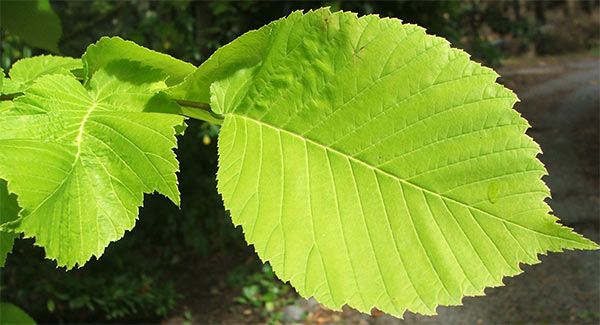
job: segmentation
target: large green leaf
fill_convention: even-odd
[[[146,66],[161,70],[168,75],[166,82],[167,86],[173,86],[183,81],[185,77],[192,73],[196,69],[194,65],[174,58],[168,55],[145,48],[133,42],[124,40],[118,37],[102,37],[98,42],[89,46],[82,57],[86,82],[97,71],[112,61],[116,60],[125,59],[139,62]]]
[[[44,247],[47,257],[56,259],[59,265],[70,267],[84,264],[92,255],[100,256],[109,242],[122,238],[124,231],[133,228],[144,193],[159,192],[179,204],[176,173],[179,167],[172,149],[176,147],[175,128],[182,124],[183,117],[173,114],[157,113],[176,109],[177,105],[158,92],[165,87],[166,73],[129,61],[116,61],[99,70],[90,81],[90,90],[86,89],[71,75],[49,75],[41,77],[21,96],[14,100],[14,106],[2,112],[0,118],[0,178],[7,180],[9,191],[17,195],[19,205],[22,209],[17,220],[3,225],[0,229],[23,232],[26,238],[35,236],[37,245]]]
[[[524,133],[529,124],[511,107],[517,99],[511,91],[495,83],[497,73],[469,60],[467,53],[451,48],[446,40],[426,34],[422,28],[391,19],[337,12],[332,14],[326,9],[302,14],[297,12],[265,28],[268,50],[261,60],[211,84],[211,105],[215,112],[226,116],[219,137],[218,187],[235,225],[241,225],[247,238],[263,261],[269,261],[280,278],[291,283],[303,297],[313,296],[327,306],[338,310],[344,303],[368,313],[373,306],[399,317],[407,310],[434,315],[437,305],[458,305],[463,296],[483,295],[485,287],[502,285],[502,278],[520,273],[519,263],[537,264],[537,254],[566,249],[597,249],[597,245],[557,223],[545,201],[550,191],[540,179],[547,171],[535,157],[541,151],[536,143]]]
[[[82,68],[81,60],[68,57],[64,57],[47,55],[43,55],[30,58],[21,59],[14,64],[9,72],[10,79],[4,80],[5,84],[0,90],[1,94],[10,94],[23,92],[38,78],[44,75],[53,74],[57,74],[74,75],[70,72],[75,69]]]
[[[30,45],[44,49],[55,53],[59,53],[58,42],[62,34],[62,29],[59,17],[55,14],[50,5],[49,0],[2,0],[0,3],[0,26],[7,29],[13,34],[18,36]]]

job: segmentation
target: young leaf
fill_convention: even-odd
[[[170,88],[166,92],[173,97],[181,100],[194,101],[206,103],[210,102],[210,86],[214,81],[222,79],[234,73],[240,69],[253,66],[262,60],[265,55],[270,35],[270,27],[278,22],[274,22],[258,30],[251,31],[243,35],[232,42],[220,48],[206,61],[180,84]]]
[[[541,149],[524,133],[529,124],[511,107],[518,98],[509,90],[495,83],[497,73],[469,60],[467,53],[451,48],[446,40],[426,34],[422,28],[391,19],[340,12],[332,13],[327,8],[302,15],[299,11],[265,28],[268,50],[260,61],[211,84],[211,105],[215,112],[226,116],[219,137],[218,187],[235,225],[241,225],[247,240],[283,281],[290,281],[303,297],[313,296],[328,307],[338,310],[344,303],[368,313],[373,307],[399,317],[407,310],[433,315],[438,305],[459,305],[463,296],[483,295],[485,287],[502,285],[502,278],[520,273],[519,263],[537,264],[537,254],[566,249],[598,249],[597,245],[557,223],[545,201],[550,192],[540,179],[547,171],[536,158]]]
[[[62,34],[62,29],[59,18],[51,8],[49,0],[35,0],[31,1],[11,0],[2,0],[0,3],[0,26],[8,30],[13,34],[18,36],[30,45],[41,48],[54,53],[59,53],[58,42]]]
[[[82,67],[81,60],[68,57],[64,57],[47,55],[43,55],[30,58],[21,59],[14,64],[9,72],[10,79],[6,79],[3,88],[0,89],[2,94],[11,94],[23,92],[38,78],[44,75],[53,74],[73,75],[71,71]]]
[[[84,66],[85,81],[89,80],[95,72],[106,65],[110,62],[115,60],[126,59],[139,62],[146,66],[161,70],[169,76],[165,82],[169,87],[178,84],[188,75],[196,69],[194,65],[174,58],[168,55],[145,48],[133,42],[124,40],[118,37],[102,37],[98,42],[89,46],[82,58]]]
[[[9,222],[14,221],[17,217],[19,209],[16,198],[16,195],[8,193],[5,180],[0,179],[0,225]],[[13,232],[0,230],[0,267],[3,267],[8,253],[12,252],[13,243],[18,234]]]
[[[179,204],[176,173],[179,167],[173,150],[176,146],[175,129],[183,124],[183,117],[172,114],[156,113],[176,104],[157,92],[166,88],[164,80],[168,77],[160,71],[129,61],[115,61],[100,69],[90,81],[90,90],[85,89],[72,75],[49,75],[41,77],[21,96],[14,100],[14,105],[0,114],[0,178],[7,180],[9,192],[17,194],[21,211],[17,220],[3,225],[0,229],[23,232],[25,237],[36,237],[36,244],[45,248],[47,257],[56,259],[59,265],[71,268],[77,264],[82,265],[93,255],[100,256],[109,243],[122,237],[125,231],[133,228],[144,193],[159,192]]]

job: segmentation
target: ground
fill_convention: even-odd
[[[461,323],[476,324],[519,323],[600,323],[600,251],[571,251],[541,256],[542,264],[522,266],[524,273],[504,280],[505,286],[486,289],[486,297],[465,297],[462,306],[438,307],[438,316],[424,316],[406,312],[403,321],[374,310],[369,316],[345,307],[343,312],[332,312],[312,300],[301,299],[292,291],[280,295],[284,305],[265,314],[263,305],[257,306],[236,302],[236,297],[243,296],[243,285],[233,288],[225,282],[235,265],[252,265],[258,257],[249,249],[234,256],[216,256],[189,266],[189,270],[179,274],[188,274],[189,285],[183,294],[185,298],[179,309],[164,323],[168,324],[193,323],[237,323],[284,322],[296,318],[305,323],[398,324],[410,323]],[[599,160],[600,62],[597,57],[569,57],[514,60],[498,71],[503,76],[499,81],[514,90],[521,100],[515,107],[533,126],[528,132],[541,146],[544,153],[539,158],[545,163],[550,175],[543,178],[552,190],[552,200],[548,201],[561,222],[596,242],[600,242],[599,231]]]

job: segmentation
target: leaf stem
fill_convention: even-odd
[[[15,98],[15,94],[3,94],[5,95],[0,95],[0,101],[10,101],[14,99]]]
[[[185,116],[196,119],[203,120],[207,122],[220,125],[223,123],[224,117],[213,112],[209,104],[207,103],[191,101],[175,99],[172,99],[176,102],[182,107],[182,112]]]
[[[183,115],[188,117],[205,121],[214,124],[220,125],[223,123],[224,117],[213,112],[209,104],[207,103],[190,101],[184,100],[175,99],[173,100],[181,106]],[[8,101],[12,100],[16,97],[15,94],[6,94],[4,95],[0,95],[0,101]]]

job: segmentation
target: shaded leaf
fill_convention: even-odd
[[[0,3],[0,26],[5,28],[13,34],[18,36],[24,41],[32,46],[41,48],[54,53],[59,53],[58,42],[62,34],[62,29],[59,17],[53,11],[48,0],[33,0],[29,1],[13,0],[2,0]]]

